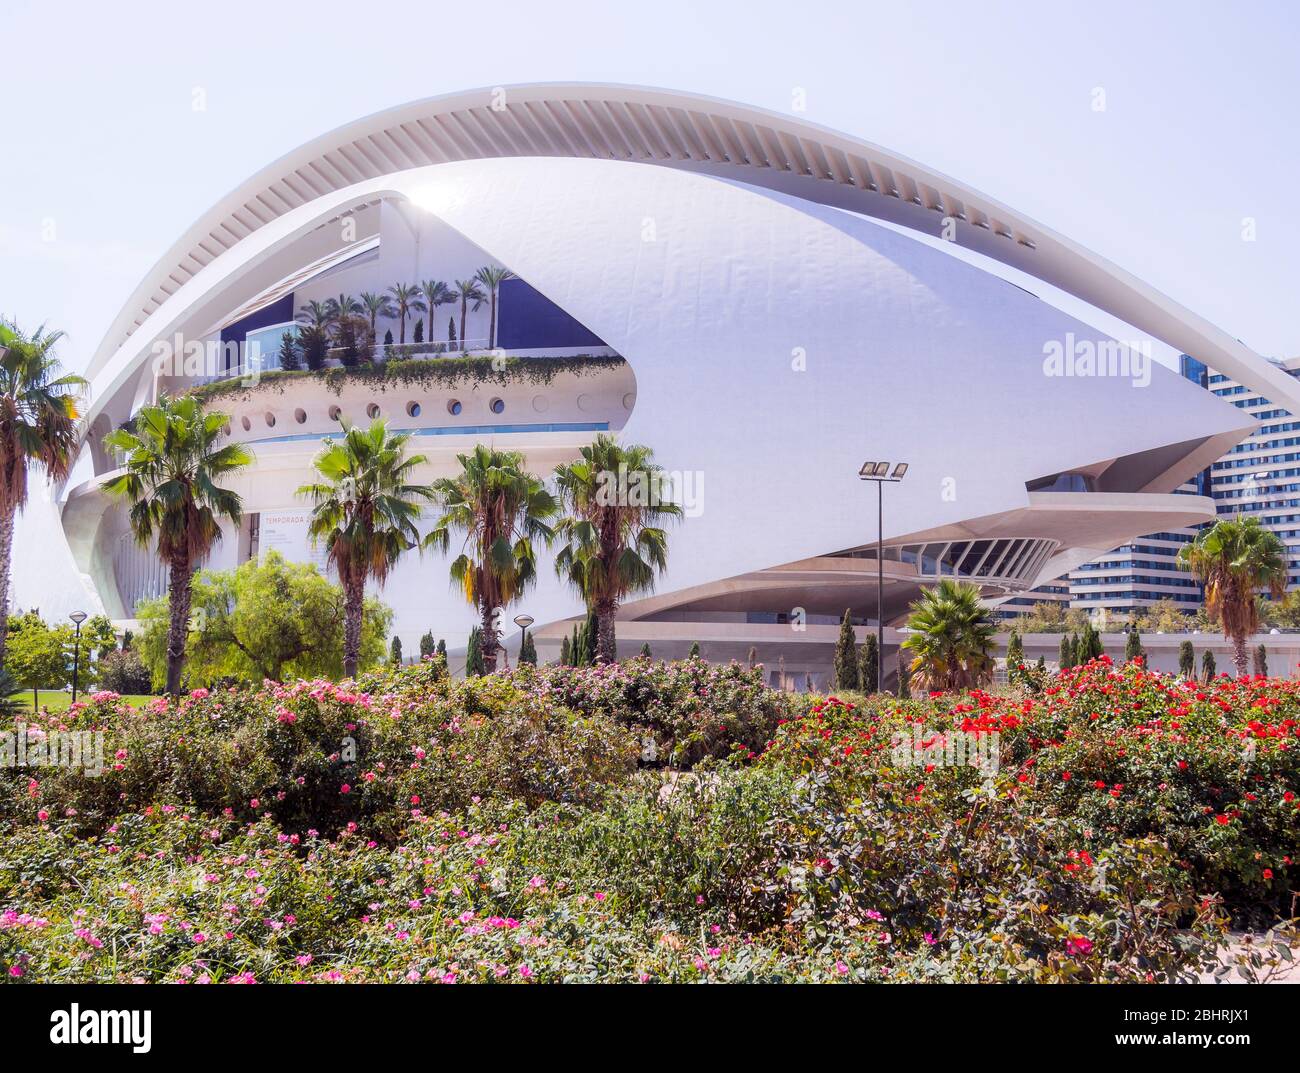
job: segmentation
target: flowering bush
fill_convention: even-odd
[[[913,700],[830,698],[812,704],[767,690],[740,668],[657,667],[639,659],[620,669],[540,669],[454,683],[425,667],[375,674],[354,687],[317,681],[195,694],[138,713],[108,692],[46,720],[40,730],[104,730],[107,771],[0,768],[0,971],[11,981],[327,982],[1004,980],[1181,981],[1221,965],[1227,909],[1244,918],[1284,915],[1297,837],[1297,683],[1264,679],[1199,686],[1100,661],[1053,678],[1039,695],[968,693]],[[676,770],[638,769],[635,758],[648,732],[680,763]],[[978,742],[980,766],[952,761],[957,740]]]
[[[690,767],[707,757],[725,758],[738,753],[751,757],[763,746],[780,720],[802,707],[799,697],[764,687],[761,668],[750,669],[735,662],[717,666],[696,658],[663,663],[642,656],[625,662],[578,668],[558,665],[519,669],[515,678],[574,711],[611,720],[654,739],[654,756],[675,766]]]

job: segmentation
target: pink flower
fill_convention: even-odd
[[[1073,936],[1067,940],[1066,945],[1067,952],[1073,956],[1086,956],[1093,948],[1093,943],[1085,937],[1081,936]]]
[[[346,784],[341,785],[340,791],[342,794],[346,794],[350,793],[351,789],[350,785]]]
[[[848,974],[849,970],[849,966],[843,961],[837,960],[835,967],[838,974],[842,976]]]
[[[519,973],[521,977],[528,978],[534,974],[527,964],[519,966]]]
[[[296,963],[301,967],[305,967],[311,964],[313,960],[313,956],[309,954],[300,954],[295,959]]]
[[[14,964],[9,967],[8,974],[12,977],[18,978],[23,976],[24,972],[20,965]]]

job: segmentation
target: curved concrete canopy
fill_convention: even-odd
[[[310,141],[250,178],[201,217],[147,274],[107,332],[89,365],[92,378],[100,372],[133,332],[183,286],[256,231],[322,197],[402,171],[433,164],[496,157],[567,157],[630,161],[733,178],[935,235],[945,217],[956,219],[958,243],[1059,288],[1197,358],[1275,401],[1300,409],[1300,385],[1238,341],[1105,259],[959,182],[873,144],[790,116],[703,96],[667,90],[615,85],[554,83],[488,88],[421,100],[371,115]]]

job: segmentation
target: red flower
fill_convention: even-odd
[[[1228,825],[1231,821],[1229,816],[1223,814],[1219,814],[1214,818],[1219,825]]]

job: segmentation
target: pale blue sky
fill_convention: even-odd
[[[1292,205],[1300,164],[1300,14],[1289,0],[1228,4],[1178,0],[1128,0],[1118,3],[787,2],[521,3],[505,0],[456,7],[389,0],[384,3],[57,4],[42,0],[5,0],[0,22],[5,60],[0,92],[5,148],[0,190],[0,312],[68,329],[65,361],[84,363],[127,293],[154,260],[204,209],[254,171],[302,142],[348,120],[414,98],[472,87],[541,80],[619,81],[693,90],[785,111],[797,86],[807,91],[807,118],[866,138],[955,176],[1120,264],[1267,355],[1300,355],[1300,323],[1294,314],[1300,271],[1300,221]],[[1257,220],[1257,241],[1241,241],[1242,218]],[[207,111],[191,110],[193,88],[206,91]],[[1106,90],[1106,111],[1091,108],[1096,86]]]

